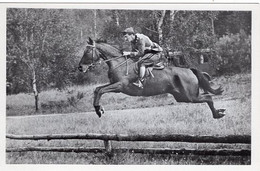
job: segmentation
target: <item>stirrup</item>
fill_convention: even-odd
[[[134,85],[140,88],[143,88],[143,85],[141,81],[139,80],[136,81],[138,82],[133,82],[133,86]]]

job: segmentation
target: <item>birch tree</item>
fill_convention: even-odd
[[[70,11],[39,9],[8,9],[7,16],[7,60],[11,64],[17,63],[17,68],[11,67],[14,70],[21,70],[12,75],[26,82],[30,82],[30,84],[24,82],[24,85],[29,86],[35,97],[35,108],[37,112],[39,108],[39,84],[43,84],[46,85],[54,83],[55,86],[61,87],[69,77],[71,68],[75,67],[75,59],[71,58],[77,46],[77,35],[78,31],[72,27],[75,25],[73,13]]]
[[[165,16],[166,10],[162,10],[164,11],[161,11],[161,15],[158,20],[158,24],[157,28],[158,26],[158,31],[159,43],[160,45],[163,44],[163,31],[162,27]]]
[[[8,55],[13,56],[15,60],[20,61],[26,66],[27,66],[28,76],[31,80],[31,84],[33,93],[35,98],[35,108],[37,112],[39,108],[38,102],[39,98],[38,96],[37,79],[37,68],[38,58],[36,54],[39,49],[40,48],[35,46],[36,42],[37,33],[36,33],[38,29],[36,24],[35,23],[37,17],[36,16],[34,12],[28,9],[21,9],[12,13],[13,15],[13,19],[12,21],[8,20],[7,27],[12,31],[8,35],[14,45],[10,48],[7,54]],[[44,41],[44,38],[43,38],[41,43],[43,48]],[[25,70],[21,72],[26,72],[26,70]]]

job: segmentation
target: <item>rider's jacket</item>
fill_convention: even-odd
[[[161,52],[164,50],[156,43],[151,41],[150,38],[143,34],[136,33],[135,35],[135,39],[132,41],[131,42],[132,50],[131,57],[142,57],[144,54],[154,52]]]

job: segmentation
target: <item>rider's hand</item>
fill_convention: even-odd
[[[127,56],[131,54],[131,52],[123,52],[123,56]]]

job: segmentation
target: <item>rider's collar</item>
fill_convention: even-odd
[[[138,38],[137,34],[135,34],[135,37],[133,41],[131,42],[136,43],[138,39]]]

